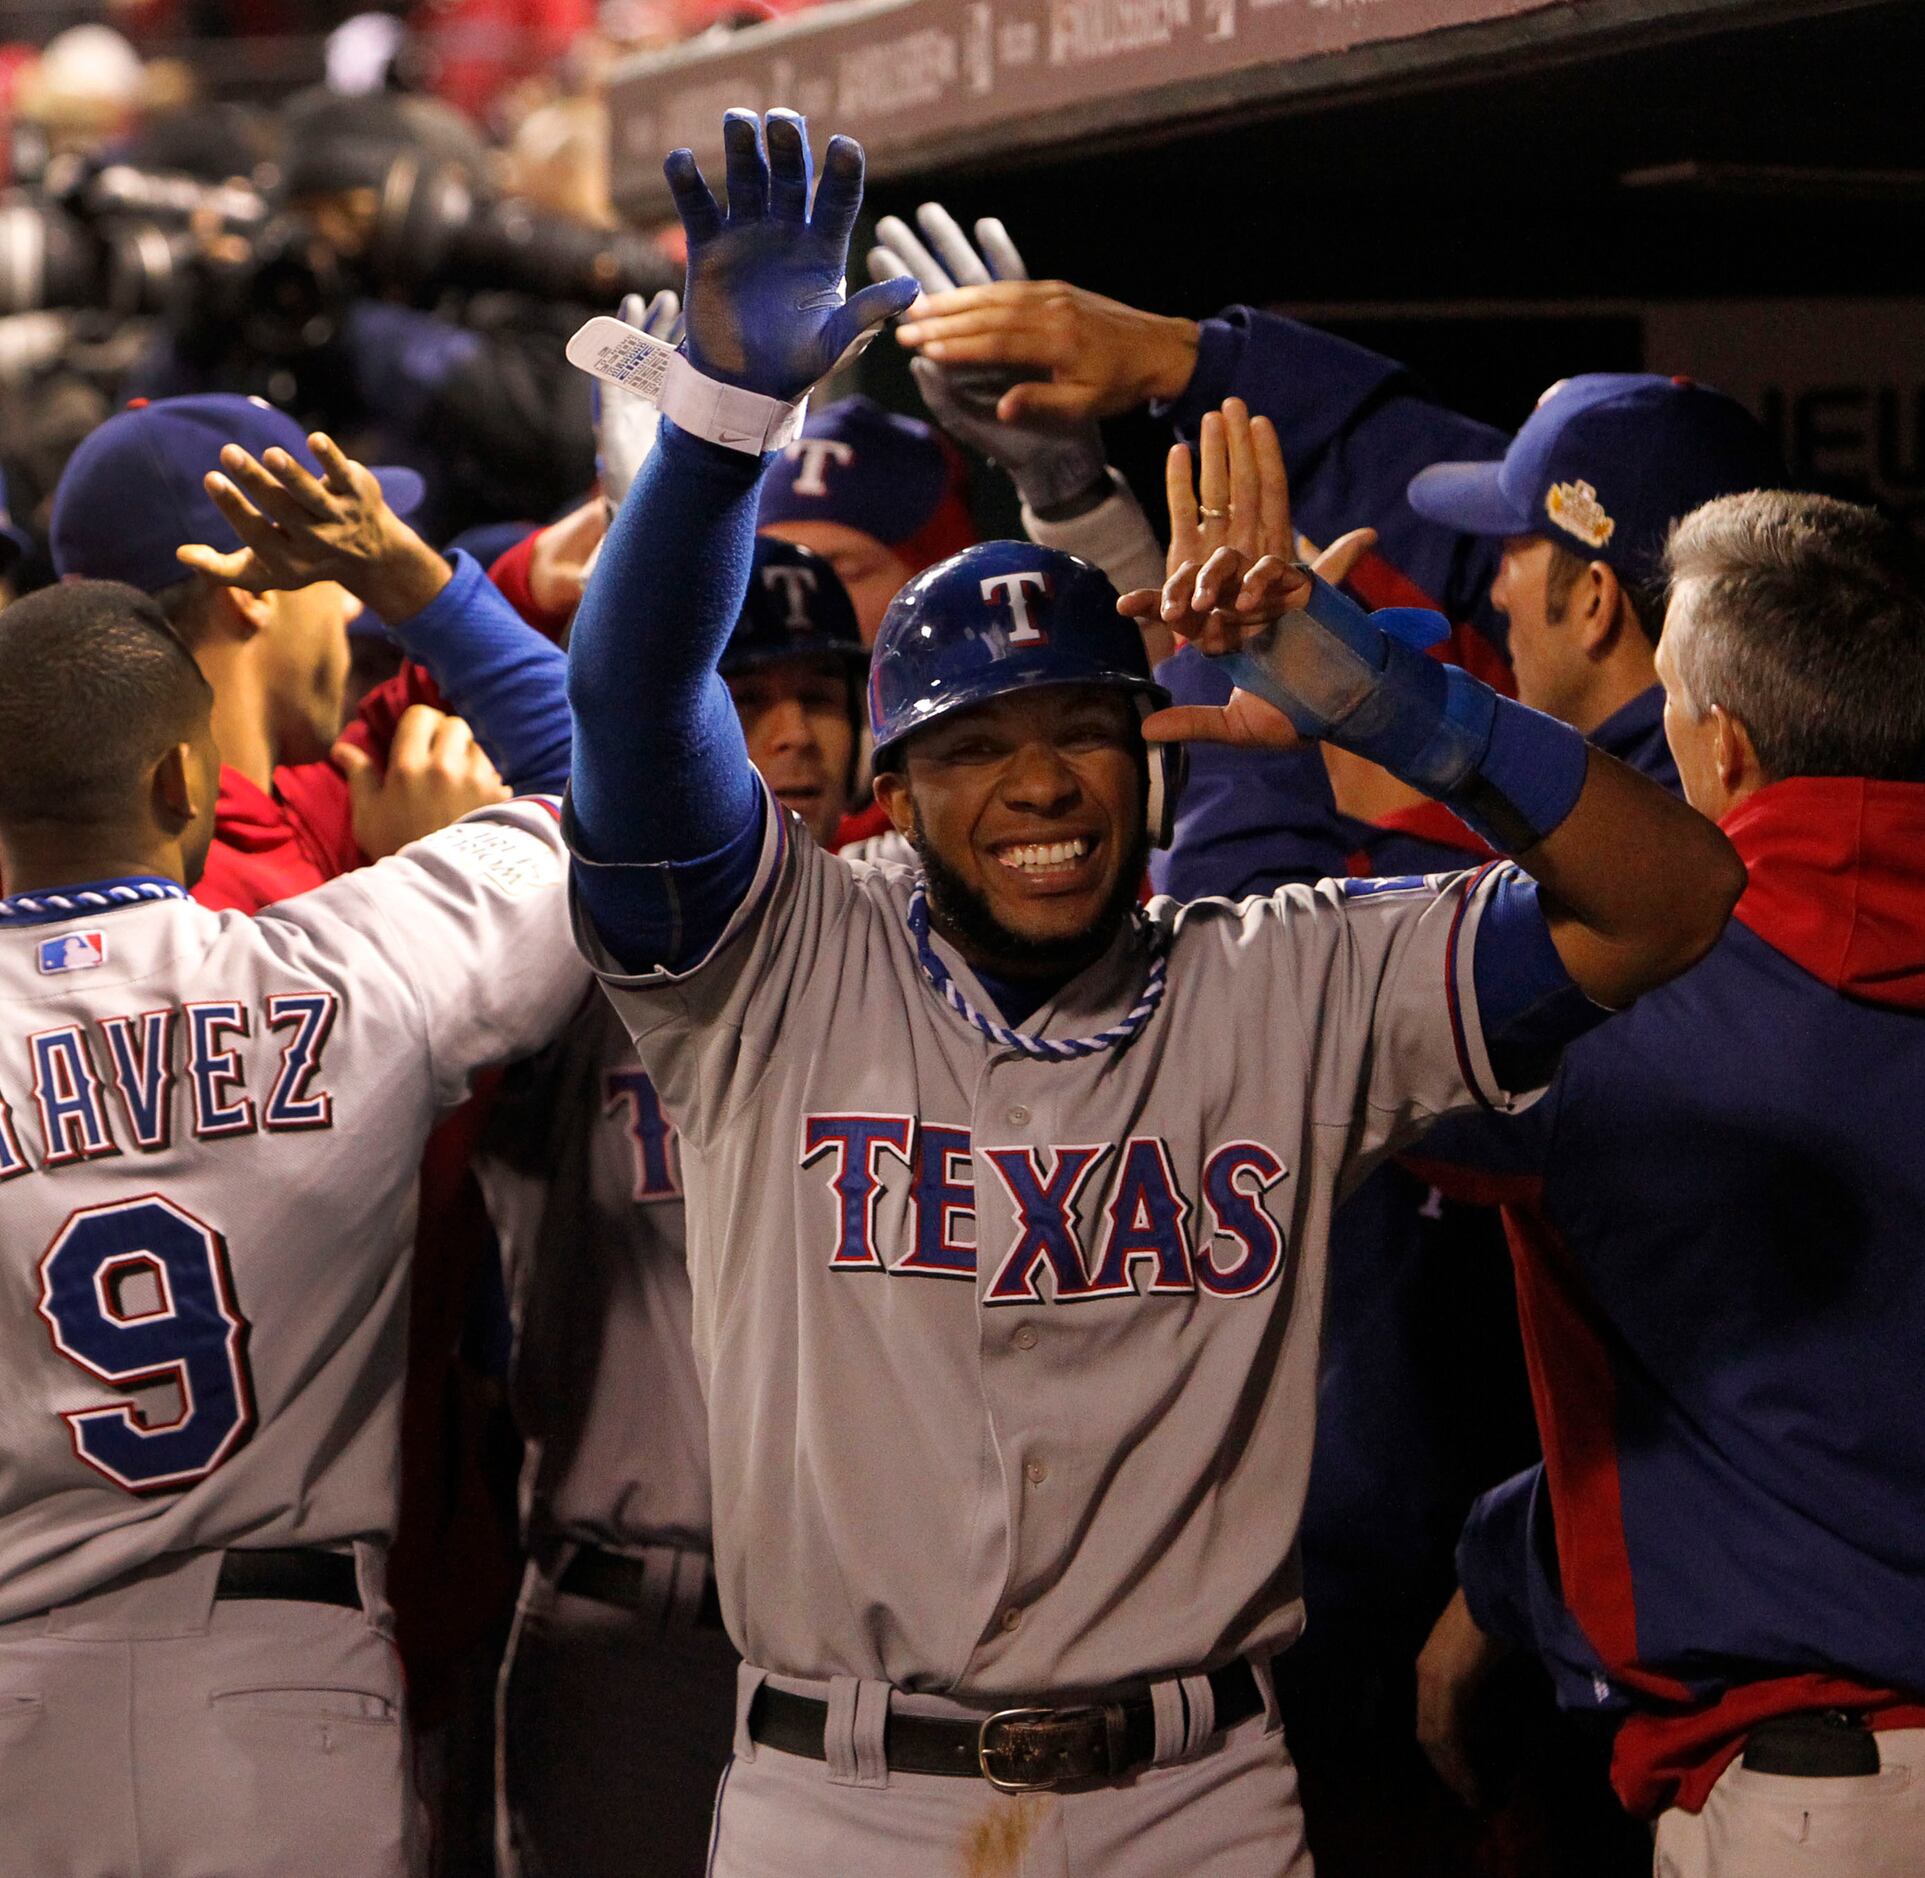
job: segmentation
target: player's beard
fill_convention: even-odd
[[[1134,906],[1148,857],[1147,831],[1139,825],[1109,896],[1093,924],[1082,932],[1055,939],[1035,939],[1011,929],[997,917],[986,896],[947,864],[927,836],[918,804],[911,800],[912,826],[908,838],[924,872],[932,922],[972,962],[1003,976],[1020,979],[1054,979],[1062,983],[1105,953]]]

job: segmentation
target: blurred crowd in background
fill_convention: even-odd
[[[364,0],[118,0],[104,8],[81,0],[12,0],[0,22],[0,118],[15,113],[59,136],[124,130],[141,115],[171,111],[195,99],[223,101],[324,82],[339,91],[368,91],[394,82],[444,100],[494,132],[509,136],[535,111],[561,100],[592,100],[611,62],[625,55],[671,45],[712,28],[729,28],[794,10],[798,0],[415,0],[384,10],[364,10]]]
[[[760,0],[430,0],[406,13],[354,12],[336,0],[146,0],[100,12],[51,2],[10,9],[0,30],[0,182],[0,472],[21,555],[14,592],[45,583],[47,506],[61,467],[78,441],[127,399],[223,390],[266,398],[308,424],[327,424],[363,457],[411,464],[429,481],[428,524],[443,540],[488,523],[549,515],[593,479],[586,381],[563,362],[560,342],[593,310],[680,279],[675,241],[619,231],[609,197],[604,76],[618,56],[770,16]]]

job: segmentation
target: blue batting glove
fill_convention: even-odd
[[[684,299],[685,349],[690,364],[704,376],[791,403],[805,395],[855,343],[917,298],[917,283],[906,277],[875,284],[843,300],[849,241],[862,198],[863,154],[856,141],[838,135],[827,146],[822,178],[811,207],[812,166],[804,120],[792,111],[768,112],[765,133],[753,112],[733,109],[723,120],[728,206],[724,217],[688,148],[670,153],[663,168],[688,240],[688,274]]]

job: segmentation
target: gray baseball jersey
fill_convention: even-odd
[[[1374,891],[1332,882],[1237,904],[1159,902],[1025,1026],[1045,1039],[1085,1039],[1123,1021],[1143,992],[1152,941],[1167,953],[1167,993],[1129,1044],[1047,1062],[995,1041],[938,995],[906,924],[912,876],[822,854],[771,811],[756,887],[717,948],[685,974],[615,972],[578,915],[577,928],[682,1134],[696,1354],[708,1392],[718,1582],[731,1632],[751,1664],[800,1677],[858,1676],[985,1701],[1104,1688],[1282,1646],[1302,1624],[1293,1546],[1310,1459],[1328,1218],[1347,1185],[1436,1116],[1479,1100],[1507,1106],[1484,1054],[1469,965],[1479,917],[1499,871]],[[934,955],[977,1011],[994,1009],[956,953],[934,940]]]
[[[647,1543],[709,1549],[710,1521],[706,1421],[692,1350],[679,1143],[654,1087],[608,1003],[596,998],[553,1050],[513,1078],[477,1166],[501,1247],[515,1335],[512,1382],[517,1419],[529,1443],[523,1476],[524,1520],[530,1530],[616,1549]]]
[[[70,1601],[165,1554],[237,1546],[324,1546],[386,1538],[394,1524],[407,1282],[419,1155],[437,1112],[461,1098],[474,1069],[525,1053],[553,1037],[586,983],[566,927],[561,840],[551,807],[531,800],[484,812],[385,860],[252,918],[199,908],[166,882],[16,897],[0,910],[0,1622]]]

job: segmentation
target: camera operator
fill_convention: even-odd
[[[221,389],[263,395],[304,418],[352,436],[359,450],[418,469],[429,488],[423,522],[434,539],[486,521],[551,514],[594,479],[587,382],[564,363],[563,343],[583,318],[624,286],[667,283],[669,264],[635,239],[537,218],[486,198],[487,150],[461,120],[425,99],[386,96],[297,100],[289,106],[278,200],[286,213],[256,232],[219,234],[203,244],[207,263],[127,389],[152,398]]]

